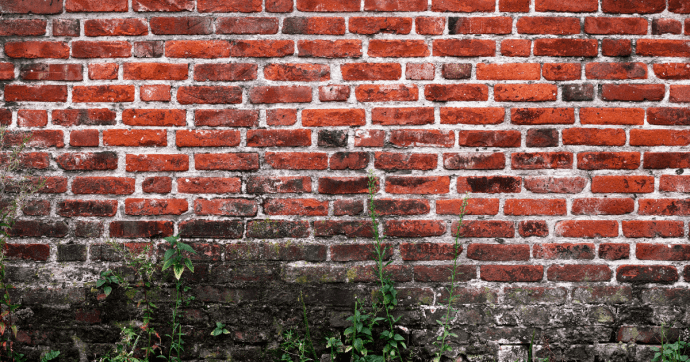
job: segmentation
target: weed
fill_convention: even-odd
[[[661,331],[661,347],[650,347],[655,353],[652,362],[681,362],[690,361],[690,357],[685,354],[686,349],[690,347],[690,344],[684,341],[680,340],[673,343],[665,343],[666,335],[665,326],[662,324]]]
[[[449,327],[451,319],[451,312],[454,313],[458,311],[451,305],[455,299],[455,278],[456,278],[459,253],[458,251],[460,246],[459,242],[461,229],[466,211],[467,203],[468,205],[469,195],[466,195],[463,199],[459,215],[458,225],[455,238],[453,253],[453,268],[451,274],[451,280],[450,287],[445,287],[449,294],[445,316],[440,320],[436,321],[442,326],[441,335],[437,336],[437,341],[432,344],[439,348],[433,361],[435,362],[439,362],[443,353],[451,350],[451,348],[446,342],[447,337],[457,337],[457,335],[449,331]]]
[[[98,362],[144,362],[149,360],[147,359],[143,360],[135,357],[134,355],[140,336],[131,326],[124,326],[121,331],[121,341],[115,344],[114,351],[110,351],[107,355],[101,358]]]
[[[214,330],[211,333],[211,335],[215,337],[216,336],[223,334],[228,334],[231,332],[225,328],[225,324],[224,324],[220,322],[216,322],[216,326]]]

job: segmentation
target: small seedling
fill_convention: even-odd
[[[216,326],[215,328],[211,333],[212,336],[218,336],[222,334],[228,334],[231,332],[225,328],[225,324],[224,324],[220,322],[216,322]]]
[[[122,282],[122,278],[118,275],[109,270],[100,273],[100,277],[96,283],[97,288],[103,288],[104,294],[108,297],[112,291],[114,286],[118,285]]]

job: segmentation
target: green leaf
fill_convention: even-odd
[[[173,267],[174,275],[177,280],[180,280],[181,276],[182,275],[184,270],[184,266],[178,265],[174,265]]]
[[[175,250],[173,249],[167,249],[164,255],[164,260],[167,261],[172,257],[175,252]]]
[[[398,334],[395,334],[393,338],[395,339],[393,340],[400,341],[404,341],[404,338]]]
[[[191,272],[193,273],[194,272],[194,268],[191,260],[187,258],[186,260],[185,258],[185,264],[190,271]]]
[[[97,283],[96,287],[99,288],[104,284],[105,284],[106,280],[102,279],[99,279],[97,282]]]
[[[104,288],[104,292],[107,297],[112,291],[112,287],[108,286],[105,286]]]
[[[174,261],[171,259],[167,259],[169,260],[166,260],[162,268],[162,272],[163,271],[167,269],[171,266],[173,265]]]
[[[196,252],[190,245],[180,242],[177,244],[177,248],[190,253],[195,254],[196,254]]]

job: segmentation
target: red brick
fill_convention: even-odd
[[[453,244],[445,243],[423,243],[401,243],[400,248],[401,256],[404,261],[419,261],[442,260],[452,260],[456,252]],[[457,253],[460,254],[464,248],[460,245],[457,248]]]
[[[457,191],[460,192],[483,193],[519,193],[521,190],[521,178],[512,176],[476,176],[462,177],[463,176],[457,178]]]
[[[114,0],[105,2],[94,0],[65,0],[65,10],[68,12],[124,12],[128,11],[128,0]]]
[[[286,126],[295,125],[297,118],[297,110],[293,109],[271,109],[266,111],[266,119],[267,125],[272,126]]]
[[[454,108],[440,107],[440,118],[441,124],[498,124],[503,123],[505,116],[505,109],[497,107],[489,108]]]
[[[88,69],[89,79],[96,80],[114,80],[118,78],[119,65],[115,63],[103,63],[101,64],[89,64]]]
[[[675,80],[684,79],[690,79],[690,63],[663,63],[661,64],[652,64],[655,75],[659,78],[664,79],[671,79]]]
[[[466,215],[497,215],[499,208],[499,199],[491,198],[473,198],[468,200],[465,211]],[[436,213],[439,215],[459,215],[461,211],[461,207],[464,199],[442,199],[436,201]]]
[[[514,57],[529,57],[531,52],[531,40],[521,39],[506,39],[501,41],[501,54],[505,56]]]
[[[184,238],[229,239],[237,239],[241,238],[244,230],[244,224],[242,221],[230,220],[223,220],[219,221],[211,220],[189,220],[179,223],[179,235]],[[205,255],[201,257],[191,257],[197,259],[206,258],[214,260],[220,260],[221,247],[217,245],[202,244],[197,246],[199,244],[191,244],[196,246],[197,251]],[[258,277],[251,271],[252,276],[246,276],[242,275],[237,279],[252,280],[257,280]],[[206,252],[199,250],[203,246]]]
[[[247,147],[296,147],[311,146],[311,130],[303,129],[296,129],[292,130],[247,130]]]
[[[617,282],[642,283],[670,283],[678,280],[678,271],[674,266],[656,265],[622,265],[617,268],[616,275]]]
[[[17,111],[17,127],[45,127],[48,122],[48,116],[47,111],[43,110],[31,110],[21,109]]]
[[[595,57],[598,53],[598,44],[597,40],[591,39],[534,39],[534,56],[551,56],[584,57]]]
[[[321,177],[318,181],[318,192],[322,194],[365,194],[369,193],[369,180],[365,177]],[[378,192],[379,184],[378,179],[376,189]]]
[[[134,178],[110,177],[74,177],[72,184],[72,192],[75,194],[107,194],[126,195],[134,193],[135,189],[135,182]]]
[[[505,155],[502,153],[464,153],[460,154],[444,153],[443,156],[443,164],[445,169],[454,170],[468,169],[485,170],[501,170],[505,168]]]
[[[493,221],[471,220],[465,220],[459,230],[460,237],[465,238],[497,238],[495,237],[504,238],[513,238],[515,233],[513,221]],[[451,226],[451,232],[452,236],[458,235],[458,222],[454,221]]]
[[[404,34],[408,34],[411,32],[412,24],[412,18],[404,17],[351,17],[349,19],[348,28],[351,33],[369,35],[383,33]]]
[[[14,223],[14,226],[6,232],[13,237],[40,237],[44,236],[49,237],[63,238],[67,235],[68,229],[66,222],[54,222],[34,220],[19,220]],[[41,248],[41,252],[46,253],[45,249]],[[25,245],[37,245],[35,244],[22,244]],[[33,250],[30,252],[39,252]],[[13,253],[9,252],[7,253],[11,255]],[[31,258],[35,258],[32,255]]]
[[[404,11],[426,11],[428,7],[426,0],[364,0],[364,11],[379,11],[383,12]]]
[[[328,156],[326,153],[304,152],[281,152],[277,153],[273,152],[266,152],[264,156],[264,162],[269,165],[274,169],[307,170],[324,170],[328,168]]]
[[[0,36],[38,36],[46,34],[47,21],[40,19],[7,19],[5,20],[0,20]]]
[[[216,34],[276,34],[279,29],[278,19],[271,17],[219,17],[216,22]]]
[[[660,125],[690,125],[690,110],[686,108],[648,108],[647,112],[648,120],[647,120],[649,124]]]
[[[255,80],[257,77],[257,64],[241,63],[231,63],[229,64],[196,64],[194,70],[194,81],[238,81]]]
[[[376,169],[389,170],[434,170],[437,166],[437,154],[405,153],[381,152],[376,152],[374,166]]]
[[[294,42],[291,40],[237,40],[231,43],[230,56],[235,57],[255,57],[259,58],[272,57],[284,57],[294,54]]]
[[[433,80],[435,77],[435,68],[434,64],[430,63],[407,63],[405,75],[406,79],[411,80]]]
[[[675,34],[681,34],[682,30],[682,24],[680,21],[673,19],[653,19],[652,26],[652,35]]]
[[[118,166],[118,156],[115,152],[107,151],[102,152],[89,153],[65,153],[56,157],[56,161],[61,168],[67,170],[115,170]]]
[[[349,63],[341,65],[341,71],[343,79],[347,81],[372,80],[397,80],[401,78],[402,74],[402,68],[400,64],[396,63]]]
[[[690,248],[688,245],[674,244],[656,244],[636,243],[636,255],[639,260],[657,260],[680,261],[690,260]]]
[[[391,237],[409,238],[439,236],[445,234],[446,230],[446,225],[444,221],[428,220],[386,220],[384,229],[386,232],[386,236]]]
[[[141,238],[164,237],[173,235],[173,221],[115,221],[110,223],[109,230],[109,236],[113,238]]]
[[[660,175],[660,183],[659,190],[669,192],[690,192],[690,176]]]
[[[94,37],[101,36],[137,36],[148,35],[148,24],[145,19],[128,18],[126,19],[89,19],[84,21],[84,32],[86,36]]]
[[[386,178],[386,192],[394,194],[445,194],[449,192],[450,178],[446,176],[434,176],[422,177],[390,176]]]
[[[594,259],[595,247],[593,243],[551,243],[547,244],[536,244],[534,247],[534,258],[539,259]]]
[[[227,41],[221,40],[168,40],[165,44],[165,56],[172,58],[204,58],[209,59],[230,57],[230,45]]]
[[[448,79],[467,79],[471,78],[472,72],[472,64],[466,63],[448,63],[442,65],[442,74],[443,78]]]
[[[5,244],[3,248],[3,252],[9,260],[14,260],[47,261],[50,256],[50,245],[46,244]]]
[[[434,112],[433,108],[374,108],[372,111],[372,124],[385,125],[391,126],[394,125],[419,125],[434,124]]]
[[[652,129],[648,130],[636,129],[630,129],[630,146],[686,146],[690,144],[690,131],[681,131],[662,129]]]
[[[0,5],[3,14],[58,14],[62,12],[63,6],[63,1],[50,1],[46,0],[32,1],[17,1],[12,0],[8,1],[3,1]]]
[[[258,209],[257,201],[245,199],[213,199],[209,200],[203,199],[195,199],[193,208],[196,215],[202,215],[234,216],[256,216]]]
[[[224,153],[220,154],[202,153],[198,153],[194,155],[195,167],[198,170],[213,170],[236,171],[254,171],[259,169],[259,155],[255,153]]]
[[[158,40],[156,41],[138,41],[134,42],[133,51],[133,56],[137,58],[158,58],[163,57],[164,53],[165,43],[163,40]]]
[[[443,17],[415,17],[415,29],[417,34],[424,35],[442,35],[445,28],[446,19]]]
[[[125,200],[125,214],[130,215],[148,216],[157,215],[180,215],[188,210],[188,204],[186,199],[151,199],[129,198]]]
[[[346,30],[345,19],[341,17],[288,17],[283,20],[282,34],[299,34],[322,35],[344,35]]]
[[[604,146],[623,146],[626,142],[626,135],[624,129],[610,129],[606,128],[602,129],[592,128],[568,128],[563,130],[562,134],[563,144],[566,145],[581,145]]]
[[[188,78],[188,64],[154,63],[125,63],[123,67],[123,79],[128,80],[184,80]]]
[[[599,247],[599,258],[607,260],[614,260],[629,259],[630,244],[614,243],[602,243]]]
[[[12,80],[15,78],[14,71],[15,68],[13,63],[0,63],[0,80]],[[79,66],[77,67],[81,69],[81,65],[77,65]],[[23,75],[22,73],[22,77],[25,79]]]
[[[366,124],[365,113],[364,109],[308,109],[302,111],[302,125],[306,127],[325,127],[348,126],[362,126]]]
[[[132,6],[133,10],[139,12],[169,12],[194,11],[195,0],[132,0]]]
[[[488,86],[483,84],[429,84],[424,87],[424,93],[427,100],[439,102],[458,101],[488,101]]]
[[[455,135],[453,131],[427,130],[393,130],[391,133],[389,142],[399,147],[453,147],[455,143]]]
[[[602,87],[602,99],[609,101],[659,101],[664,98],[665,90],[665,86],[662,84],[646,84],[642,85],[634,84],[604,84]]]
[[[300,57],[340,58],[359,58],[362,54],[362,44],[361,40],[349,39],[343,40],[299,40],[297,44],[298,52]]]
[[[198,110],[195,110],[195,124],[198,128],[199,126],[218,127],[254,127],[258,125],[259,112],[255,110],[227,109],[221,109],[217,110],[211,109],[202,109]]]
[[[50,193],[63,193],[67,192],[67,177],[47,176],[39,178],[37,177],[29,177],[28,180],[30,183],[36,186],[43,184],[43,187],[38,190],[38,192],[43,194]]]
[[[482,265],[480,268],[480,276],[482,280],[496,282],[538,282],[543,279],[544,267],[542,266],[528,265]]]
[[[628,0],[602,0],[601,5],[601,10],[605,13],[628,14],[638,13],[642,14],[657,13],[664,11],[666,7],[666,1],[660,0],[648,0],[644,1]]]
[[[307,193],[312,191],[311,184],[311,179],[308,177],[297,177],[293,176],[281,177],[273,177],[256,176],[248,178],[247,182],[247,193]]]
[[[160,127],[171,126],[186,126],[186,113],[184,110],[174,109],[125,109],[122,114],[122,118],[123,124],[133,126],[156,126]]]
[[[30,152],[22,151],[18,156],[18,164],[19,168],[46,169],[50,166],[50,154],[46,152]],[[0,164],[7,162],[9,159],[9,153],[0,153]]]
[[[240,131],[230,130],[181,130],[176,132],[176,147],[235,147],[239,145],[241,140],[241,136]]]
[[[639,199],[639,205],[638,214],[643,215],[681,216],[690,215],[690,201],[686,199]]]
[[[631,40],[627,39],[602,39],[602,53],[604,56],[619,57],[624,57],[632,55],[632,45]]]
[[[160,35],[205,35],[213,33],[213,24],[211,18],[203,17],[154,17],[150,19],[151,29],[153,34]]]
[[[494,86],[494,97],[496,101],[529,102],[555,101],[557,96],[558,90],[557,86],[552,84],[498,84]]]
[[[496,50],[496,44],[494,40],[468,39],[440,39],[433,41],[433,56],[475,57],[491,57],[495,56]]]
[[[449,17],[448,21],[449,27],[449,34],[510,34],[512,31],[512,17]]]
[[[573,202],[571,211],[573,215],[620,215],[632,213],[634,210],[634,200],[630,198],[588,198],[584,199],[575,199]]]
[[[62,81],[83,81],[82,64],[39,64],[30,64],[22,66],[20,72],[20,77],[25,80]],[[12,68],[10,80],[14,78],[14,68]],[[6,65],[10,63],[2,63]]]
[[[475,12],[494,12],[496,7],[495,0],[475,0],[477,1],[469,0],[432,0],[431,10],[438,12],[464,12],[468,13]]]
[[[164,130],[111,130],[103,130],[103,145],[108,146],[135,147],[162,147],[167,146],[167,132]]]
[[[529,12],[530,6],[530,0],[499,0],[499,12]]]
[[[622,221],[623,235],[628,238],[653,238],[684,237],[684,221],[674,221],[670,220],[666,221],[655,221],[635,220],[626,221]]]
[[[197,10],[200,12],[240,12],[244,13],[257,12],[261,12],[262,8],[262,4],[261,0],[226,0],[222,1],[212,0],[197,0]]]
[[[559,144],[559,135],[558,130],[554,129],[531,129],[527,131],[526,140],[526,147],[557,147]]]
[[[24,143],[26,147],[44,148],[51,147],[55,147],[60,148],[64,147],[64,133],[60,130],[36,130],[34,131],[25,131],[21,132],[11,131],[6,133],[3,140],[5,146],[15,146]],[[26,136],[30,138],[28,141],[25,141]]]
[[[63,85],[44,85],[34,86],[11,84],[4,85],[4,100],[7,102],[67,102],[67,86]]]
[[[7,42],[4,46],[5,55],[11,58],[26,58],[30,59],[41,58],[58,58],[67,59],[70,53],[70,49],[66,42],[31,41],[24,41],[22,42]]]
[[[668,9],[670,12],[677,13],[685,14],[690,13],[690,4],[689,4],[683,0],[669,0],[668,5]]]
[[[577,238],[593,238],[614,237],[618,236],[618,222],[613,220],[566,220],[564,221],[558,221],[556,224],[555,231],[557,236]]]
[[[233,86],[183,86],[178,88],[177,99],[180,104],[236,104],[242,102],[242,92],[241,88]]]
[[[520,147],[521,143],[521,133],[518,131],[458,131],[458,145],[461,147]]]
[[[58,203],[57,208],[57,214],[64,217],[112,217],[116,215],[118,207],[118,200],[63,200]]]
[[[452,277],[453,265],[414,265],[414,277],[416,282],[450,282]],[[470,265],[457,265],[454,281],[456,282],[469,281],[477,278],[477,270],[476,266]],[[480,299],[481,295],[474,298]],[[475,296],[469,296],[470,298]]]
[[[281,81],[326,81],[330,79],[330,68],[328,65],[314,64],[269,64],[264,69],[264,78],[268,80]]]
[[[515,63],[493,64],[479,63],[476,70],[477,74],[477,79],[486,80],[540,80],[540,71],[541,65],[538,63]]]
[[[407,101],[414,101],[418,100],[418,89],[416,85],[407,86],[407,85],[400,84],[398,85],[359,85],[355,90],[355,96],[359,102],[384,102]]]
[[[538,12],[595,12],[598,10],[598,0],[535,0],[535,10]]]
[[[260,86],[256,87],[252,87],[249,93],[249,98],[252,103],[257,104],[288,103],[308,103],[312,101],[312,91],[311,87],[305,86]],[[239,94],[241,97],[241,90]]]
[[[520,17],[516,23],[517,30],[519,34],[544,34],[565,35],[580,34],[580,22],[579,18],[569,17]]]
[[[174,172],[189,171],[189,155],[171,154],[161,154],[139,155],[126,154],[126,171],[129,172],[166,172],[164,171]]]
[[[638,169],[640,166],[640,162],[641,154],[638,152],[583,152],[577,154],[577,165],[578,169],[588,170],[609,169]]]
[[[329,161],[329,166],[331,170],[343,170],[347,169],[354,170],[359,170],[367,168],[369,161],[369,157],[368,153],[362,152],[338,152],[331,155]]]
[[[637,62],[638,63],[588,63],[585,67],[585,74],[588,79],[608,79],[612,80],[621,79],[647,79],[647,68],[646,64]]]
[[[690,153],[680,153],[682,152],[669,153],[645,152],[644,167],[646,169],[682,168],[688,168],[690,164]]]
[[[241,193],[241,180],[236,177],[223,178],[219,177],[183,177],[177,179],[177,184],[178,192],[183,194],[188,193],[195,194],[199,193],[208,194]]]
[[[127,58],[132,56],[132,47],[130,43],[126,41],[74,41],[72,44],[72,58]]]
[[[625,35],[629,34],[636,35],[643,35],[647,34],[648,24],[647,20],[644,18],[624,17],[626,18],[614,17],[586,17],[584,23],[585,33],[599,35]]]
[[[314,221],[314,235],[323,237],[341,235],[353,238],[372,238],[373,236],[371,221],[359,221],[361,220],[349,221],[322,220],[324,221]]]
[[[548,268],[547,273],[547,278],[549,281],[572,282],[599,282],[610,281],[613,275],[612,270],[606,265],[587,265],[575,264],[573,265],[553,265]]]
[[[360,129],[355,131],[355,138],[354,142],[356,147],[384,147],[385,131],[379,130],[362,130]]]
[[[497,244],[482,244],[472,243],[468,245],[467,252],[467,258],[482,261],[525,261],[530,259],[530,247],[526,244],[507,245]]]
[[[95,129],[90,129],[88,130],[74,130],[70,132],[70,146],[75,147],[99,147],[99,131]]]
[[[581,78],[581,65],[578,63],[545,63],[543,66],[542,73],[545,79],[554,81],[575,80]]]
[[[346,200],[348,199],[342,200],[335,200],[333,204],[334,205],[333,214],[336,216],[354,215],[358,215],[362,214],[364,209],[363,202],[360,200]]]
[[[690,102],[690,87],[685,85],[670,85],[669,96],[669,101],[675,103],[685,103]]]
[[[101,85],[99,86],[74,86],[72,90],[72,101],[76,103],[79,102],[119,102],[134,102],[135,87],[132,85]]]
[[[690,56],[690,43],[684,40],[658,39],[640,39],[636,41],[636,54],[642,56],[674,57],[686,57]]]
[[[573,124],[575,121],[574,108],[511,108],[511,123],[519,125],[559,124]]]
[[[348,100],[350,96],[350,87],[345,85],[330,85],[326,86],[319,86],[319,100],[322,102],[343,102]]]
[[[263,206],[264,212],[268,215],[290,215],[313,216],[327,216],[329,203],[328,201],[321,201],[313,199],[269,199],[264,201]]]
[[[566,152],[538,152],[534,153],[511,153],[511,165],[512,169],[532,170],[537,169],[571,169],[573,165],[573,157],[572,153]]]
[[[530,215],[565,215],[567,212],[566,199],[547,199],[543,200],[531,199],[509,199],[505,201],[504,208],[504,214],[507,215],[523,216]]]
[[[428,214],[430,210],[429,200],[420,199],[375,199],[373,204],[377,214],[382,216],[393,215],[417,215]],[[371,209],[371,200],[367,204],[367,209]]]
[[[350,244],[346,245],[334,245],[330,247],[332,261],[340,262],[357,261],[369,261],[377,259],[376,248],[375,244]],[[385,260],[391,259],[392,253],[389,251],[383,255]],[[389,245],[384,245],[384,247],[389,248]]]
[[[51,203],[47,200],[28,200],[22,208],[22,212],[27,216],[49,216],[51,211]]]
[[[360,0],[345,0],[341,1],[325,0],[297,0],[296,6],[298,11],[311,12],[355,12],[360,11]]]
[[[644,124],[644,110],[640,108],[580,108],[580,120],[581,124],[623,125],[640,125]]]
[[[171,99],[171,85],[142,85],[140,88],[140,99],[145,102],[154,102],[158,101],[163,102],[169,102]]]
[[[172,188],[172,179],[169,177],[146,177],[142,182],[142,191],[146,193],[156,193],[163,194],[170,193]]]

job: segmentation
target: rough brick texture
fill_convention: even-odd
[[[276,324],[298,321],[297,294],[304,291],[319,352],[323,352],[322,336],[343,329],[342,312],[352,311],[354,296],[374,287],[367,169],[377,176],[375,205],[389,236],[391,274],[400,287],[403,332],[418,361],[430,361],[443,303],[462,196],[471,194],[465,222],[460,229],[460,282],[449,358],[458,361],[522,361],[534,330],[537,356],[554,361],[650,361],[649,344],[658,344],[659,327],[687,328],[690,318],[688,219],[690,215],[690,61],[690,1],[679,0],[0,0],[1,80],[0,124],[11,129],[6,141],[17,144],[25,131],[32,135],[21,165],[48,180],[40,195],[26,204],[6,246],[8,274],[24,299],[17,348],[34,360],[45,348],[61,349],[65,360],[91,360],[117,339],[122,314],[97,298],[90,285],[114,258],[103,244],[106,239],[129,243],[160,242],[160,237],[179,233],[203,252],[193,282],[195,318],[183,322],[196,328],[184,346],[190,360],[267,361],[265,350],[278,342]],[[214,321],[226,322],[232,335],[216,339],[207,338]]]

